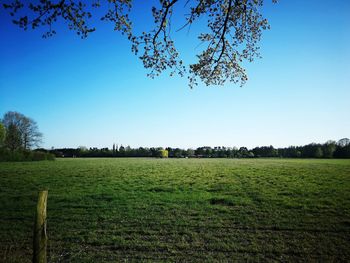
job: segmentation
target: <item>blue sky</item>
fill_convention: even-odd
[[[40,31],[22,31],[10,23],[9,17],[0,11],[1,26],[0,31],[0,116],[10,110],[20,112],[35,119],[44,135],[43,147],[76,147],[81,146],[111,147],[113,142],[134,147],[148,146],[196,147],[205,145],[214,146],[244,146],[273,145],[277,147],[335,140],[350,136],[350,91],[349,87],[350,67],[350,1],[309,0],[281,1],[273,6],[268,0],[264,12],[271,25],[271,30],[264,32],[261,48],[263,58],[247,65],[249,81],[243,88],[230,83],[222,87],[208,87],[201,85],[192,90],[187,87],[187,78],[169,77],[167,73],[156,79],[148,79],[139,59],[130,52],[130,43],[107,25],[100,25],[90,37],[84,40],[62,27],[56,28],[59,34],[49,39],[42,39]],[[195,39],[195,32],[202,30],[200,25],[189,32],[176,34],[177,45],[185,61],[193,61],[198,43]],[[137,6],[135,25],[151,28],[142,6]]]

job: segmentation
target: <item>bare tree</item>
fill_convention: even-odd
[[[17,112],[9,111],[4,116],[2,120],[3,126],[4,124],[6,131],[7,129],[5,143],[12,151],[20,147],[24,149],[29,149],[33,147],[38,147],[42,140],[42,135],[39,131],[37,123],[32,119],[23,115],[23,114]]]
[[[8,0],[3,6],[13,18],[14,23],[25,30],[29,28],[35,29],[40,26],[48,27],[43,36],[48,37],[56,34],[54,27],[55,23],[60,19],[67,22],[69,29],[73,30],[83,38],[87,37],[91,32],[95,31],[95,26],[90,26],[95,8],[104,10],[101,20],[114,23],[114,30],[119,31],[131,41],[132,52],[139,56],[143,63],[144,67],[150,70],[148,75],[153,78],[166,70],[170,70],[170,75],[177,74],[188,77],[190,88],[198,84],[199,79],[207,85],[221,85],[228,81],[243,84],[249,79],[242,65],[243,60],[251,61],[260,56],[258,44],[262,35],[262,31],[269,28],[268,21],[262,16],[261,9],[265,0],[182,0],[162,0],[156,1],[157,5],[150,8],[154,19],[154,27],[147,32],[137,34],[132,31],[132,23],[129,17],[132,7],[133,0],[95,0],[88,4],[83,1],[65,0],[52,1],[48,0],[35,1],[13,0]],[[177,31],[188,28],[202,17],[207,21],[208,30],[198,35],[198,39],[204,46],[203,51],[197,55],[197,62],[187,65],[182,61],[171,35],[174,30],[172,26],[172,17],[175,6],[179,10],[182,6],[186,13],[183,24],[178,26]]]

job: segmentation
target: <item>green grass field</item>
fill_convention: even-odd
[[[49,256],[50,262],[78,262],[159,261],[257,261],[261,262],[284,261],[350,261],[350,160],[241,159],[59,159],[53,162],[0,163],[0,262],[31,262],[32,230],[38,190],[49,189],[48,216]]]

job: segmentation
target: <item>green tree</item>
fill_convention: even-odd
[[[123,157],[124,155],[125,157],[125,151],[126,153],[125,148],[122,144],[119,149],[119,156]]]
[[[187,149],[187,156],[189,157],[193,157],[195,155],[195,151],[192,149]]]
[[[323,157],[328,158],[333,158],[334,153],[336,150],[336,142],[334,141],[329,141],[325,143],[323,147]]]
[[[166,150],[162,149],[164,150],[159,150],[160,157],[163,158],[168,158],[168,150]]]
[[[14,23],[25,30],[29,28],[35,29],[41,26],[48,28],[42,37],[48,37],[56,34],[55,27],[56,22],[62,21],[84,39],[97,28],[91,25],[95,20],[97,15],[101,20],[113,23],[115,30],[120,32],[130,40],[132,50],[141,60],[145,68],[150,69],[149,76],[155,77],[165,70],[170,70],[170,75],[177,74],[183,76],[187,75],[191,87],[197,84],[199,79],[207,85],[221,85],[228,81],[237,82],[244,84],[247,80],[247,75],[242,65],[246,61],[252,62],[256,58],[260,57],[258,45],[263,31],[269,28],[268,20],[263,17],[261,10],[266,0],[224,0],[220,1],[206,0],[183,1],[177,0],[165,0],[153,1],[149,3],[155,25],[141,33],[133,30],[130,15],[134,1],[130,0],[109,0],[93,1],[89,4],[79,0],[60,0],[54,1],[44,0],[40,1],[8,0],[2,6],[13,18]],[[186,64],[182,60],[171,36],[174,31],[179,31],[190,27],[200,20],[205,21],[208,29],[198,34],[198,40],[203,48],[196,56],[197,61],[192,64]],[[173,26],[172,19],[174,12],[182,12],[180,8],[183,8],[184,18],[180,24]]]
[[[116,148],[115,143],[113,143],[112,152],[113,156],[117,155],[116,154]]]
[[[0,146],[1,148],[4,144],[5,139],[6,135],[6,131],[4,126],[0,121]]]
[[[316,158],[322,158],[323,156],[323,152],[321,147],[316,147],[314,155]]]
[[[173,151],[173,153],[174,157],[179,158],[183,157],[182,156],[182,151],[183,153],[182,149],[178,148],[175,148]]]
[[[15,124],[11,123],[8,127],[6,132],[5,145],[6,147],[12,151],[14,151],[21,148],[22,145],[21,134],[18,128]]]

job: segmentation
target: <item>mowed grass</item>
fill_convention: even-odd
[[[59,159],[54,162],[0,163],[0,262],[31,262],[32,230],[38,190],[49,189],[48,214],[49,258],[51,262],[188,261],[257,261],[261,262],[286,261],[325,261],[334,262],[350,260],[350,160],[247,159]]]

